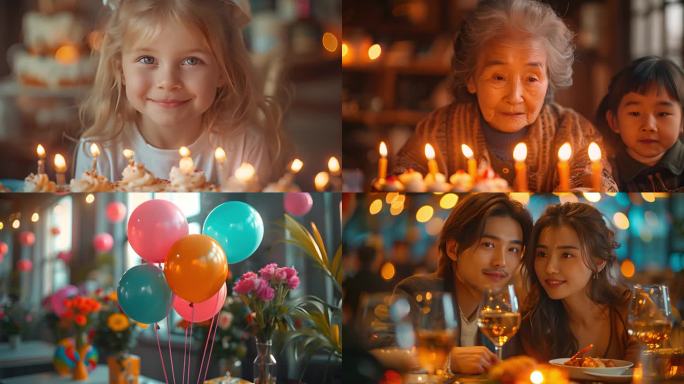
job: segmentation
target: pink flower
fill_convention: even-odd
[[[219,327],[223,330],[228,329],[232,323],[233,317],[232,313],[222,311],[220,315],[219,316]]]
[[[286,282],[287,280],[287,272],[283,269],[285,268],[277,268],[274,275],[274,280],[279,283],[282,282]]]
[[[255,273],[251,271],[249,271],[245,273],[241,276],[241,279],[253,279],[258,277],[259,276]]]
[[[237,293],[241,295],[246,295],[252,292],[255,288],[256,280],[259,280],[253,272],[248,272],[241,277],[235,284],[233,290]],[[255,277],[249,276],[245,278],[248,273],[251,273]]]
[[[288,280],[292,278],[293,276],[297,276],[298,274],[296,269],[292,267],[282,267],[284,268],[279,268],[284,271],[286,275],[286,280]]]
[[[264,301],[271,301],[275,296],[275,291],[265,280],[261,280],[261,282],[255,289],[255,293],[258,299]]]
[[[276,263],[270,263],[265,266],[259,270],[259,273],[261,277],[262,278],[269,281],[273,279],[275,273],[278,267]]]
[[[288,279],[287,283],[289,288],[292,289],[294,289],[298,287],[300,283],[300,278],[299,280],[298,276],[292,276],[292,277]]]

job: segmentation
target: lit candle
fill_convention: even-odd
[[[129,149],[124,149],[123,151],[123,155],[128,161],[129,166],[134,166],[135,162],[135,160],[134,155],[135,155],[134,151],[133,151]]]
[[[379,148],[379,152],[380,156],[378,167],[378,180],[382,181],[386,179],[387,168],[388,162],[387,156],[388,154],[388,150],[386,145],[384,141],[381,141]]]
[[[474,154],[471,148],[465,144],[461,145],[462,152],[468,160],[467,165],[468,172],[474,183],[477,179],[477,163],[474,158]]]
[[[44,147],[40,144],[36,147],[36,152],[38,156],[38,163],[37,170],[38,174],[42,174],[45,173],[45,161],[46,153]]]
[[[328,186],[329,180],[329,175],[327,172],[323,171],[321,172],[320,172],[315,176],[314,183],[316,191],[320,192],[325,191],[326,187]]]
[[[217,147],[214,153],[215,159],[217,163],[217,170],[219,183],[222,187],[223,186],[224,174],[224,163],[226,159],[226,154],[222,147]]]
[[[93,171],[96,171],[97,165],[97,158],[99,157],[100,153],[99,147],[96,143],[92,143],[90,147],[90,152],[93,157],[92,166],[93,167],[91,167]]]
[[[515,184],[517,192],[528,192],[528,184],[526,166],[525,162],[527,155],[527,149],[526,144],[521,142],[516,145],[514,149],[513,156],[515,160]]]
[[[328,168],[331,176],[339,176],[341,171],[340,165],[338,159],[333,156],[329,158],[328,164]]]
[[[291,162],[290,169],[291,174],[295,175],[296,174],[301,170],[303,166],[303,162],[300,159],[296,158]]]
[[[591,161],[591,182],[593,191],[601,192],[602,170],[602,166],[601,161],[602,155],[600,147],[595,142],[591,142],[588,148],[588,154]]]
[[[240,167],[235,171],[235,176],[240,182],[247,183],[251,181],[256,173],[255,168],[251,164],[247,163],[242,163]]]
[[[194,170],[194,164],[192,158],[190,158],[190,150],[184,146],[179,149],[179,153],[181,157],[179,164],[180,171],[185,174],[191,174]]]
[[[438,166],[436,161],[435,160],[435,151],[431,144],[427,143],[425,146],[425,155],[428,161],[428,170],[429,174],[433,175],[433,176],[438,173]]]
[[[558,163],[559,185],[558,191],[563,192],[567,192],[570,190],[569,183],[569,166],[568,161],[572,154],[572,149],[569,143],[566,142],[559,148],[558,153],[559,162]]]
[[[57,185],[64,185],[65,183],[66,162],[64,157],[60,154],[56,154],[54,158],[54,166],[56,173]]]

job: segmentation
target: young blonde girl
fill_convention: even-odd
[[[250,18],[249,4],[243,0],[119,0],[106,26],[98,69],[92,92],[81,108],[81,117],[86,128],[79,142],[74,176],[78,177],[93,164],[89,148],[93,142],[99,145],[101,152],[97,162],[97,171],[112,180],[119,179],[128,162],[122,154],[124,149],[133,149],[136,161],[143,163],[156,177],[167,178],[171,167],[179,163],[178,148],[188,146],[197,169],[205,171],[208,179],[213,183],[230,176],[243,162],[252,163],[262,184],[282,171],[274,165],[281,151],[280,124],[280,109],[262,94],[262,86],[255,76],[241,30]],[[219,146],[223,148],[227,156],[221,176],[213,152]]]

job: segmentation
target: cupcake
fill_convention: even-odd
[[[44,173],[36,174],[31,173],[30,175],[25,178],[24,192],[57,192],[57,185],[52,181],[50,181],[48,175]]]
[[[372,183],[372,187],[374,191],[389,192],[400,192],[404,190],[404,186],[403,185],[396,176],[390,176],[385,179],[377,179]]]
[[[426,175],[425,179],[425,183],[426,187],[429,192],[447,192],[451,190],[451,186],[446,180],[446,175],[439,173],[431,174]]]
[[[300,188],[294,183],[294,175],[291,173],[287,173],[276,182],[274,183],[269,183],[263,190],[263,192],[301,192]]]
[[[160,192],[165,190],[168,182],[164,180],[158,179],[141,164],[139,163],[130,163],[124,170],[122,173],[122,179],[116,183],[116,190],[127,192]]]
[[[467,173],[461,170],[459,170],[449,178],[450,182],[452,186],[452,192],[469,192],[473,187],[473,178]]]
[[[105,177],[99,174],[94,170],[88,170],[83,173],[79,179],[71,179],[70,186],[71,192],[109,192],[114,190],[114,185]]]
[[[406,192],[425,192],[427,189],[421,173],[413,170],[409,169],[398,176],[399,180],[404,187]]]
[[[207,181],[203,171],[193,170],[190,172],[184,172],[179,167],[173,166],[170,173],[170,182],[167,188],[168,191],[183,192],[214,191],[216,190],[215,186]]]
[[[510,188],[508,183],[505,179],[501,178],[488,166],[479,176],[478,180],[474,186],[473,191],[480,192],[510,192]]]

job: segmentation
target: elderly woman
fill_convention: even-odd
[[[573,152],[570,162],[570,190],[590,186],[590,162],[587,151],[588,145],[593,141],[601,144],[601,138],[590,122],[571,109],[561,107],[553,102],[553,90],[571,85],[573,56],[572,34],[561,20],[548,5],[532,0],[494,0],[481,2],[472,15],[465,20],[455,40],[452,67],[454,103],[433,112],[419,124],[413,136],[399,152],[394,173],[400,173],[409,168],[426,173],[424,149],[426,142],[436,146],[436,157],[441,173],[449,175],[466,168],[466,160],[461,151],[461,144],[466,144],[474,150],[478,162],[485,160],[495,172],[512,184],[514,177],[513,147],[520,142],[527,143],[528,188],[534,192],[550,192],[558,189],[559,179],[556,165],[558,150],[563,143],[570,142]],[[611,175],[609,164],[604,161],[601,188],[605,191],[616,191],[617,187]]]

